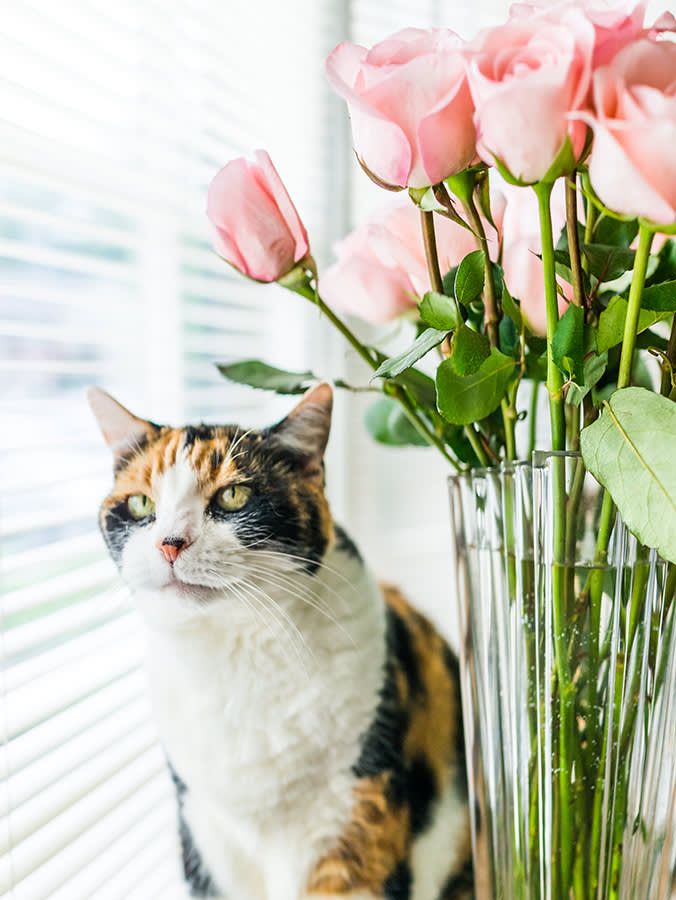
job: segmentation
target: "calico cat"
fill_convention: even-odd
[[[246,431],[234,426],[161,427],[136,417],[100,389],[90,390],[90,404],[114,456],[114,486],[100,509],[100,528],[110,551],[147,625],[148,670],[158,728],[176,786],[185,877],[191,896],[235,900],[324,900],[347,897],[357,900],[470,900],[473,884],[457,662],[444,640],[393,586],[378,586],[348,535],[332,521],[325,495],[323,458],[330,426],[332,391],[322,383],[308,392],[286,419],[267,429]]]

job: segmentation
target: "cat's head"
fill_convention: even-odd
[[[114,484],[100,509],[100,527],[111,554],[143,613],[156,625],[172,627],[204,614],[205,609],[237,596],[245,599],[255,577],[281,578],[300,570],[313,574],[332,540],[333,526],[324,491],[323,457],[331,421],[332,391],[328,384],[320,384],[306,393],[298,405],[279,423],[264,430],[247,430],[238,426],[197,425],[178,428],[160,426],[135,416],[102,390],[93,387],[89,393],[90,405],[114,457]]]

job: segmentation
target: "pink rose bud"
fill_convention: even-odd
[[[676,223],[676,52],[676,45],[667,41],[657,42],[644,38],[626,46],[608,65],[595,71],[593,84],[594,114],[586,119],[594,130],[594,140],[589,165],[590,180],[601,201],[612,210],[628,216],[641,216],[655,223],[669,225]]]
[[[309,253],[309,246],[306,231],[290,198],[267,152],[259,150],[254,153],[254,161],[240,158],[228,162],[213,179],[208,189],[207,214],[214,228],[214,242],[217,252],[228,262],[248,277],[263,282],[276,281],[287,273]]]
[[[582,151],[586,130],[581,122],[570,118],[569,113],[582,107],[587,99],[591,76],[591,63],[595,40],[594,27],[579,7],[571,5],[557,5],[547,9],[532,8],[529,15],[516,14],[505,24],[480,33],[469,49],[469,82],[476,107],[477,147],[480,156],[488,163],[500,162],[512,176],[526,183],[535,183],[547,175],[569,136],[576,156]]]
[[[447,177],[463,170],[475,160],[475,131],[472,119],[473,105],[467,83],[462,40],[447,29],[420,30],[406,29],[375,45],[371,49],[345,42],[336,47],[327,60],[327,74],[332,87],[348,103],[356,152],[366,169],[387,185],[402,187],[423,187],[438,183]]]
[[[398,204],[353,232],[333,247],[339,260],[320,277],[319,290],[324,300],[335,310],[345,312],[375,324],[384,323],[416,307],[419,299],[430,287],[418,209],[410,203]],[[435,216],[437,247],[442,274],[448,271],[476,248],[475,238],[470,231],[441,216]],[[489,224],[484,222],[489,237],[490,255],[497,260],[500,242]],[[496,198],[494,211],[498,225],[501,212],[500,198]]]

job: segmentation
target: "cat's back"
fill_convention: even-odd
[[[324,897],[348,894],[381,897],[387,900],[469,900],[472,896],[471,845],[466,791],[464,747],[457,659],[429,620],[413,608],[395,586],[382,585],[386,606],[386,664],[380,699],[352,772],[357,776],[352,817],[337,842],[318,864],[310,881],[310,893]]]

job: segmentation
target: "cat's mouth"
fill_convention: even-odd
[[[198,601],[206,601],[215,590],[204,584],[191,582],[179,576],[172,567],[167,583],[160,589],[163,591],[170,591],[184,597]]]

